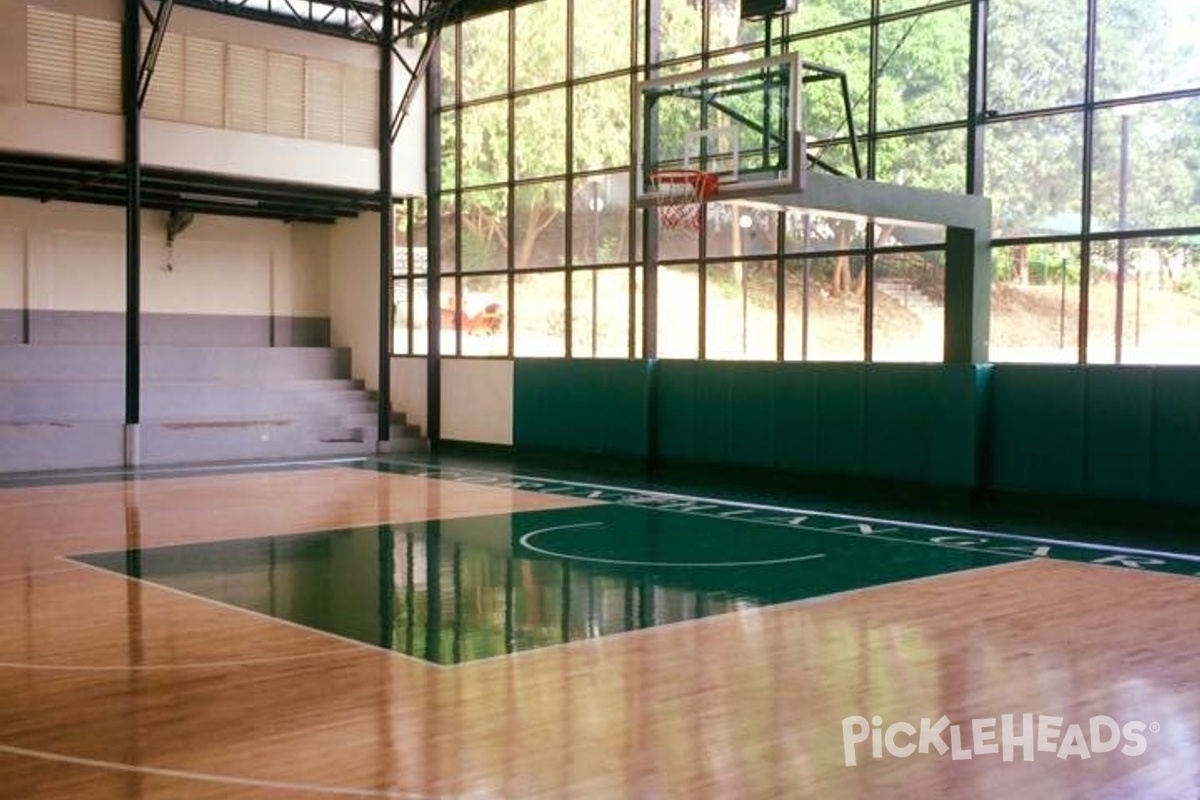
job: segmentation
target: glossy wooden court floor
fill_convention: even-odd
[[[317,531],[582,507],[602,500],[337,466],[0,488],[0,798],[644,798],[1200,798],[1200,578],[1040,558],[1017,559],[827,596],[746,608],[697,619],[444,666],[67,559],[78,554]],[[992,720],[997,742],[1004,714],[1061,728],[1046,751],[1017,746],[1010,761],[974,739],[973,722]],[[895,756],[883,741],[890,726],[943,718],[962,735],[943,756],[935,745]],[[1138,737],[1091,734],[1092,719],[1108,718],[1143,738],[1140,755],[1121,752]],[[877,718],[881,747],[874,756],[870,731],[845,720]],[[855,764],[848,767],[846,730],[864,730],[865,742],[849,745]],[[917,744],[920,735],[896,729],[891,745]],[[1066,747],[1074,724],[1083,735]]]

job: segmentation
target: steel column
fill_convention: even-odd
[[[988,0],[974,0],[971,9],[967,133],[966,190],[968,194],[982,194],[984,185],[984,123],[987,117],[986,77]]]
[[[141,218],[140,117],[138,101],[139,49],[139,20],[140,8],[138,0],[125,0],[122,46],[122,70],[126,183],[126,223],[125,227],[126,273],[125,386],[125,423],[128,427],[140,422],[140,260]],[[130,456],[127,448],[126,459]]]
[[[426,423],[428,440],[431,448],[436,449],[440,440],[441,332],[440,287],[442,251],[441,242],[441,114],[436,112],[440,93],[441,51],[440,46],[426,69],[426,101],[427,107],[425,136],[427,204],[427,268],[426,272],[427,318]]]
[[[144,104],[166,31],[175,0],[163,0],[157,15],[151,16],[151,35],[144,58],[140,65],[137,83],[137,104],[140,109]]]
[[[393,332],[395,227],[392,176],[391,99],[392,95],[394,23],[393,4],[390,0],[383,7],[383,26],[379,40],[380,70],[378,102],[379,200],[379,241],[380,249],[379,272],[378,403],[378,443],[385,446],[391,439],[391,356]]]

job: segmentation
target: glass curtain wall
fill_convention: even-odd
[[[989,4],[985,192],[993,198],[995,251],[991,311],[991,358],[996,361],[1147,364],[1200,364],[1200,159],[1200,51],[1194,45],[1200,33],[1200,5],[1172,0],[1070,0],[1052,5],[1034,0],[992,0]]]
[[[966,189],[971,41],[971,0],[807,0],[790,16],[766,22],[740,20],[738,0],[544,0],[447,28],[442,37],[439,102],[441,185],[398,212],[396,353],[427,353],[426,287],[430,270],[438,268],[442,355],[892,361],[940,361],[945,265],[942,233],[726,202],[709,203],[697,225],[672,230],[655,224],[654,297],[645,297],[643,229],[656,211],[633,207],[632,106],[636,81],[791,51],[807,63],[845,72],[865,177],[952,192]],[[995,244],[990,356],[995,361],[1200,363],[1200,160],[1200,50],[1200,6],[1168,0],[989,0],[986,21],[983,192],[993,198]],[[845,175],[856,171],[837,81],[815,81],[805,86],[803,123],[811,157]],[[434,228],[441,248],[440,265],[423,257]],[[650,324],[652,351],[643,345]]]

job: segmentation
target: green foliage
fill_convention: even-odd
[[[1039,0],[1007,0],[989,5],[989,103],[995,109],[1008,112],[1059,105],[1082,100],[1086,9],[1083,0],[1051,5]],[[1051,232],[1049,223],[1079,212],[1083,126],[1081,115],[1072,114],[987,127],[987,193],[993,197],[999,235]],[[1106,0],[1098,4],[1097,98],[1109,98],[1200,84],[1194,41],[1185,33],[1200,24],[1200,11],[1195,4],[1163,0]],[[1191,200],[1200,196],[1200,163],[1189,162],[1189,155],[1200,151],[1200,109],[1195,101],[1152,104],[1137,110],[1130,126],[1131,176],[1126,188],[1130,205],[1129,227],[1195,224]],[[1097,112],[1093,180],[1094,228],[1115,228],[1118,221],[1120,133],[1116,111]]]
[[[1174,284],[1175,288],[1179,293],[1196,300],[1200,300],[1200,270],[1193,266],[1192,268],[1184,271]]]
[[[461,138],[443,129],[443,147],[460,152],[457,177],[452,162],[442,164],[446,180],[467,187],[562,175],[570,168],[581,172],[629,166],[631,84],[639,76],[630,61],[639,20],[608,0],[574,0],[574,53],[566,52],[567,0],[545,0],[464,24],[461,37],[462,75],[442,65],[449,85],[461,80]],[[874,142],[877,179],[956,192],[965,186],[969,3],[881,25],[875,110],[879,132],[943,123],[956,127],[917,135],[886,137]],[[1128,228],[1193,226],[1200,201],[1200,100],[1183,99],[1145,105],[1128,124],[1129,175],[1123,188],[1120,181],[1121,122],[1113,109],[1095,113],[1092,229],[1116,228],[1120,196],[1126,194]],[[1080,231],[1083,114],[1065,113],[986,125],[985,191],[993,200],[997,236]],[[1075,103],[1082,99],[1086,0],[994,0],[989,5],[989,106],[1003,114]],[[1161,0],[1103,0],[1098,6],[1097,94],[1102,99],[1200,84],[1194,32],[1200,24],[1200,4]],[[857,127],[865,128],[869,103],[871,26],[863,24],[872,5],[866,0],[806,0],[788,25],[791,31],[835,30],[791,45],[805,61],[846,71]],[[508,197],[488,192],[463,202],[464,252],[486,257],[509,246]],[[569,197],[557,190],[526,193],[513,212],[530,223],[516,225],[522,240],[512,243],[518,270],[545,232],[563,228]],[[699,54],[703,20],[701,0],[661,0],[661,58],[690,59]],[[848,124],[836,81],[807,84],[804,95],[804,127],[811,142],[845,136]],[[709,45],[715,49],[763,39],[764,25],[739,21],[736,0],[710,0]],[[1006,250],[996,258],[995,275],[1003,281],[1044,263],[1046,276],[1061,274],[1061,256],[1030,254],[1020,268]],[[699,127],[693,110],[664,103],[661,120],[665,139]],[[826,147],[821,157],[846,173],[853,171],[848,146]],[[509,87],[508,19],[516,20],[515,87]],[[471,102],[512,90],[525,90],[513,102],[514,131],[508,129],[510,101]],[[568,105],[573,111],[574,142],[566,143]],[[700,67],[698,59],[670,66],[679,73]],[[577,84],[562,89],[570,60]],[[1077,271],[1078,255],[1070,256],[1069,281]],[[734,60],[723,54],[712,65]]]

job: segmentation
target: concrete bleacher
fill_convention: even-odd
[[[142,347],[141,423],[138,428],[138,464],[374,454],[377,450],[377,418],[375,396],[350,376],[350,350],[328,347],[195,346],[155,344]],[[107,344],[0,344],[0,472],[117,466],[125,464],[124,387],[124,346]],[[394,416],[389,450],[422,449],[420,432]]]

